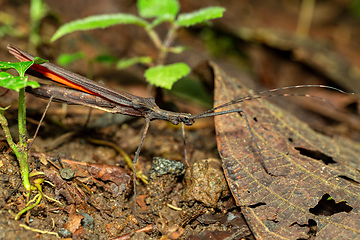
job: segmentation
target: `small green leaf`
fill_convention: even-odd
[[[144,18],[160,18],[164,19],[165,18],[170,20],[174,20],[179,10],[179,4],[177,0],[138,0],[137,4],[139,13],[140,16]]]
[[[181,53],[188,49],[188,47],[182,46],[177,46],[175,47],[171,47],[169,48],[169,52],[177,54]]]
[[[147,64],[151,63],[152,62],[152,58],[147,56],[142,56],[144,57],[136,57],[128,59],[122,59],[118,61],[117,66],[116,66],[118,70],[124,69],[130,66],[138,63]]]
[[[48,9],[47,8],[46,4],[41,0],[33,0],[31,1],[30,10],[30,15],[32,23],[37,22],[38,22],[45,16]]]
[[[41,21],[46,15],[48,11],[48,9],[45,2],[41,0],[31,0],[30,3],[30,20],[29,24],[30,28],[29,39],[31,45],[32,43],[34,47],[35,46],[39,45],[41,41],[40,32],[40,27]]]
[[[118,13],[120,14],[115,14],[97,15],[73,21],[65,24],[60,27],[55,33],[51,39],[52,42],[56,40],[65,35],[75,31],[81,31],[107,27],[119,24],[133,24],[145,27],[149,24],[140,18],[130,14],[122,14]]]
[[[80,52],[72,53],[73,54],[65,53],[61,54],[57,59],[57,63],[61,66],[67,66],[76,61],[77,60],[84,58],[85,56],[84,52],[78,51]]]
[[[10,62],[1,62],[0,60],[0,69],[3,70],[14,69],[18,72],[20,76],[24,76],[25,75],[25,71],[33,64],[33,61],[18,62],[14,63]]]
[[[36,64],[41,64],[49,61],[47,60],[45,60],[38,57],[35,57],[33,61],[18,62],[14,63],[10,62],[1,62],[0,60],[0,69],[3,70],[14,69],[18,72],[20,76],[24,76],[26,71],[35,63]]]
[[[197,11],[189,13],[180,14],[177,19],[176,22],[177,25],[180,26],[188,27],[205,21],[217,18],[221,18],[223,15],[224,10],[225,12],[225,8],[219,7],[210,7],[202,9],[201,9]]]
[[[28,86],[34,87],[38,87],[41,85],[35,81],[27,81],[27,77],[23,77],[13,76],[10,74],[6,72],[0,72],[0,86],[5,88],[17,91]]]
[[[151,29],[162,23],[167,21],[169,22],[173,22],[173,21],[175,17],[173,17],[169,15],[164,15],[166,16],[161,16],[155,19],[150,23],[152,24],[149,24],[147,28],[150,29]]]
[[[34,60],[32,62],[35,64],[42,64],[48,62],[49,62],[49,60],[45,60],[39,57],[34,57]]]
[[[183,63],[176,63],[174,64],[168,65],[164,66],[164,65],[153,67],[146,70],[145,73],[146,80],[150,83],[158,87],[160,87],[171,90],[173,84],[180,79],[185,76],[190,72],[190,68],[187,64]]]

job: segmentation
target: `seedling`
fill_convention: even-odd
[[[190,72],[190,67],[186,64],[181,62],[165,65],[166,59],[169,53],[182,53],[186,48],[182,46],[171,46],[175,40],[178,29],[184,27],[188,27],[214,19],[222,17],[223,13],[225,9],[221,7],[212,7],[204,8],[194,12],[178,14],[179,10],[179,4],[177,0],[165,0],[161,1],[151,0],[138,0],[137,4],[139,17],[134,15],[121,13],[116,14],[100,15],[92,16],[67,23],[60,27],[50,40],[54,41],[65,35],[76,31],[110,27],[119,24],[131,24],[139,26],[143,28],[149,36],[151,40],[158,50],[158,55],[155,60],[147,56],[141,56],[129,59],[120,60],[117,64],[117,68],[121,69],[137,63],[147,64],[149,67],[145,72],[145,77],[147,82],[161,88],[171,89],[174,83],[186,75]],[[167,35],[164,40],[161,40],[158,34],[153,28],[164,22],[169,23],[169,29]],[[150,22],[144,19],[152,19]]]
[[[24,187],[27,193],[28,205],[16,215],[15,220],[19,219],[21,215],[39,204],[41,200],[42,196],[41,184],[44,179],[35,179],[33,184],[31,184],[29,178],[35,175],[43,174],[41,172],[29,173],[28,154],[26,132],[26,115],[25,92],[25,87],[39,87],[38,83],[34,81],[28,81],[28,77],[25,74],[26,70],[34,64],[40,64],[46,62],[40,58],[36,58],[32,61],[20,62],[15,63],[7,62],[0,62],[0,68],[3,72],[0,72],[0,86],[12,90],[19,92],[18,120],[19,132],[19,143],[16,144],[13,140],[8,127],[8,122],[3,113],[11,106],[0,108],[0,123],[5,135],[7,141],[16,156],[19,163],[21,176]],[[30,201],[29,200],[32,191],[38,191],[38,193],[33,200],[36,202],[29,206]],[[4,71],[9,69],[15,69],[19,74],[19,76],[14,76]]]

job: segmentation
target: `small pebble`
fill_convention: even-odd
[[[61,168],[59,171],[59,173],[62,179],[67,180],[69,180],[73,178],[75,174],[75,171],[71,170],[73,169],[67,168]]]
[[[64,228],[61,228],[58,233],[60,237],[64,238],[68,238],[72,237],[72,232]]]
[[[185,182],[185,189],[182,195],[182,201],[190,201],[195,200],[201,202],[208,207],[215,207],[220,198],[225,196],[230,193],[224,174],[221,167],[217,167],[209,162],[217,162],[220,160],[213,159],[209,159],[196,162],[188,169],[187,169],[184,180]]]
[[[176,176],[180,176],[184,174],[185,173],[185,169],[184,164],[178,161],[168,159],[159,157],[154,157],[153,160],[150,171],[149,178],[152,179],[157,178],[155,177],[160,177],[167,174],[171,174]]]
[[[82,223],[83,227],[91,230],[94,230],[94,218],[90,215],[86,213],[79,213],[83,216],[85,217],[82,219]]]

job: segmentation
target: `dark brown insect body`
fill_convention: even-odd
[[[198,115],[192,115],[188,113],[180,113],[168,111],[159,108],[156,104],[153,98],[144,98],[121,91],[116,90],[74,73],[50,63],[45,63],[40,65],[36,64],[32,65],[31,69],[54,81],[65,85],[73,89],[46,85],[34,89],[30,88],[26,90],[31,93],[44,98],[48,98],[52,97],[54,101],[63,102],[69,104],[75,104],[87,106],[100,109],[112,113],[117,113],[145,118],[146,122],[145,129],[140,143],[136,151],[134,159],[134,187],[135,185],[135,165],[138,159],[140,152],[142,146],[149,127],[150,121],[155,120],[165,120],[170,122],[175,125],[181,123],[190,126],[195,122],[195,119],[233,113],[237,112],[242,114],[246,121],[254,143],[262,160],[261,164],[266,172],[271,175],[264,163],[262,155],[256,142],[247,117],[244,111],[240,108],[222,111],[226,107],[248,100],[266,97],[281,96],[308,96],[299,94],[274,94],[264,95],[264,94],[286,89],[317,87],[330,89],[345,93],[339,89],[328,86],[320,85],[302,85],[279,88],[265,91],[243,97],[218,106]],[[11,54],[12,54],[21,61],[30,61],[34,59],[34,56],[13,46],[9,45],[8,48]],[[185,147],[185,159],[187,158]]]

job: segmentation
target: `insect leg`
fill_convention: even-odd
[[[142,136],[141,141],[135,153],[135,156],[133,162],[133,175],[134,193],[134,206],[133,213],[135,217],[136,211],[136,164],[138,160],[142,146],[144,142],[146,136],[149,128],[150,120],[149,118],[145,118],[146,120],[145,128]]]

